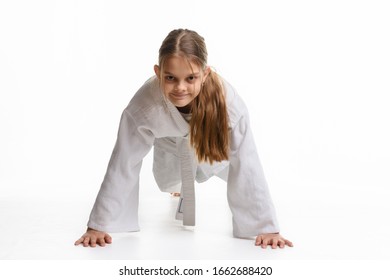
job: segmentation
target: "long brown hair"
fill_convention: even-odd
[[[215,161],[228,160],[230,136],[229,131],[229,123],[223,85],[217,73],[211,70],[203,84],[197,97],[193,100],[191,110],[192,116],[190,122],[190,143],[194,148],[199,161],[204,161],[212,164]],[[178,29],[170,32],[161,45],[159,52],[159,57],[160,75],[163,75],[163,68],[166,61],[173,56],[181,56],[198,65],[201,69],[205,70],[207,66],[207,49],[203,38],[194,31],[186,29]],[[164,79],[160,76],[160,80],[163,84]]]

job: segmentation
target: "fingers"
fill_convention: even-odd
[[[104,238],[105,242],[109,244],[113,243],[112,242],[112,237],[110,235],[106,234]]]
[[[264,249],[266,248],[268,244],[268,240],[262,235],[258,235],[256,239],[255,244],[256,246],[260,246]]]
[[[272,245],[272,249],[276,249],[278,245],[279,241],[278,238],[273,238],[271,239]]]
[[[99,245],[102,247],[106,246],[106,240],[105,242],[104,237],[100,237],[102,238],[99,238]]]
[[[269,238],[264,237],[266,236],[261,236],[261,241],[260,245],[263,249],[267,249],[266,248],[269,243]]]
[[[112,243],[112,239],[110,235],[106,233],[101,232],[100,234],[93,234],[87,233],[85,234],[79,239],[74,243],[74,245],[78,245],[83,244],[84,247],[88,247],[88,246],[92,247],[96,247],[96,245],[103,247],[107,244],[111,244]]]
[[[293,243],[291,241],[284,239],[286,244],[290,247],[293,247]]]
[[[82,236],[81,238],[77,240],[77,241],[73,244],[77,246],[83,242],[84,238]]]
[[[97,243],[101,246],[103,247],[107,244],[105,243],[110,244],[112,243],[112,239],[110,235],[108,234],[106,234],[102,237],[98,238],[98,239]]]
[[[268,245],[270,245],[272,249],[281,248],[281,249],[285,248],[286,245],[290,247],[294,247],[293,246],[292,242],[284,238],[278,234],[277,235],[273,234],[266,234],[262,235],[258,235],[255,242],[255,246],[261,246],[261,248],[266,249]]]
[[[260,246],[260,245],[262,241],[261,236],[257,236],[255,243],[255,246]]]
[[[285,241],[282,239],[281,241],[280,239],[278,243],[280,248],[283,249],[285,246]]]
[[[261,248],[266,249],[268,244],[268,241],[264,239],[263,238],[261,245],[260,244]]]
[[[88,236],[84,238],[83,245],[84,247],[88,247],[90,239],[90,237]]]
[[[96,247],[96,237],[94,236],[93,235],[90,239],[90,246],[92,247]]]

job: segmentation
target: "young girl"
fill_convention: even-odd
[[[215,175],[227,181],[228,202],[232,212],[233,232],[234,237],[256,237],[255,245],[265,248],[270,245],[274,248],[287,246],[293,246],[291,242],[283,238],[280,234],[274,209],[249,125],[249,116],[245,105],[232,86],[207,66],[207,52],[204,39],[192,30],[177,29],[170,32],[159,49],[159,65],[153,66],[156,76],[149,79],[138,91],[122,113],[117,139],[105,176],[91,213],[86,233],[74,243],[93,247],[97,245],[104,246],[113,240],[107,232],[139,231],[138,218],[139,176],[142,160],[154,146],[153,174],[161,191],[181,194],[175,218],[183,221],[183,225],[195,225],[195,210],[194,181],[203,182]]]

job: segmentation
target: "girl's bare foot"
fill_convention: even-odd
[[[173,195],[172,196],[176,197],[180,197],[180,193],[174,192],[169,194]]]

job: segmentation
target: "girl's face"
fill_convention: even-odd
[[[158,78],[164,79],[163,83],[164,87],[163,90],[166,97],[177,107],[184,107],[191,104],[191,103],[198,95],[201,89],[202,84],[205,80],[210,70],[209,66],[204,70],[200,68],[197,64],[190,62],[191,66],[185,58],[179,56],[175,56],[168,59],[167,60],[164,66],[163,73],[160,73],[160,68],[156,65],[153,67]]]

